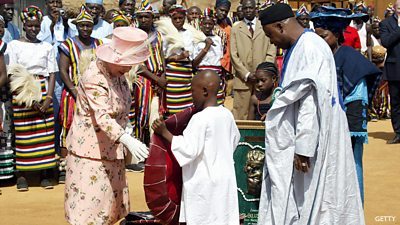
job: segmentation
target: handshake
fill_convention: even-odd
[[[119,142],[122,143],[137,160],[139,162],[143,161],[148,157],[149,153],[149,151],[146,145],[140,141],[130,135],[133,133],[133,128],[132,126],[129,122],[127,126],[125,129],[125,133],[119,138]]]

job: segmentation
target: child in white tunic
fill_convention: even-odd
[[[239,211],[236,180],[234,165],[233,155],[240,138],[240,134],[233,117],[232,113],[227,109],[221,106],[217,106],[217,94],[220,80],[217,74],[209,69],[201,72],[193,78],[192,85],[192,91],[194,106],[198,112],[191,119],[188,125],[181,136],[173,136],[167,129],[163,120],[158,118],[153,124],[153,128],[156,133],[162,136],[171,143],[171,149],[180,166],[182,167],[183,185],[180,215],[180,222],[186,222],[187,225],[232,225],[239,224]]]

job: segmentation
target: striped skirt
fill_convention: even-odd
[[[138,76],[135,82],[134,88],[135,110],[136,117],[135,136],[142,141],[144,141],[145,135],[145,129],[149,127],[149,122],[150,104],[152,100],[153,94],[153,89],[151,86],[151,81],[147,79],[142,76]]]
[[[59,116],[60,120],[62,123],[61,140],[60,147],[62,147],[66,148],[66,138],[68,134],[68,132],[72,124],[72,122],[74,111],[76,107],[75,101],[74,99],[67,89],[63,89],[61,97],[60,108]]]
[[[19,106],[13,98],[13,111],[15,131],[16,159],[16,169],[20,171],[31,171],[47,169],[55,167],[56,165],[54,142],[54,116],[52,103],[50,106],[45,115],[43,115],[31,108],[27,108],[23,105]],[[47,95],[46,78],[42,76],[37,77],[41,81],[42,95],[42,101],[44,101]]]
[[[217,95],[217,99],[218,105],[223,105],[225,100],[226,92],[226,82],[225,78],[222,73],[222,68],[219,66],[199,66],[198,69],[198,71],[207,70],[211,70],[216,72],[219,76],[221,81],[220,83],[220,87]]]
[[[193,77],[192,65],[191,63],[175,62],[171,62],[166,65],[166,75],[167,81],[166,94],[166,98],[167,114],[171,115],[182,111],[192,106],[193,105],[192,100],[191,86],[191,82]]]

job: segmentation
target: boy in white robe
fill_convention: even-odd
[[[198,112],[191,119],[182,136],[173,136],[167,129],[163,120],[158,118],[153,124],[152,127],[156,133],[162,136],[171,143],[171,149],[175,157],[182,168],[183,184],[180,217],[179,221],[184,222],[188,225],[232,225],[239,224],[239,209],[233,155],[240,138],[240,134],[235,122],[232,114],[228,109],[217,105],[217,94],[219,87],[220,80],[217,74],[210,70],[205,70],[196,75],[192,81],[192,93],[194,105]]]
[[[318,225],[322,224],[337,225],[361,225],[365,224],[360,194],[357,179],[347,120],[339,98],[335,62],[329,46],[319,37],[314,33],[301,27],[294,17],[291,7],[286,4],[276,4],[260,12],[260,19],[265,33],[275,45],[286,50],[279,90],[274,92],[274,102],[266,117],[265,124],[266,130],[264,175],[260,200],[258,225]]]

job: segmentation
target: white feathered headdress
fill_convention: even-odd
[[[35,101],[40,102],[42,98],[41,87],[40,81],[36,79],[33,75],[29,73],[25,67],[19,64],[13,64],[8,67],[8,73],[10,82],[10,86],[11,92],[15,93],[15,99],[18,105],[23,105],[24,103],[26,107],[31,107]]]

